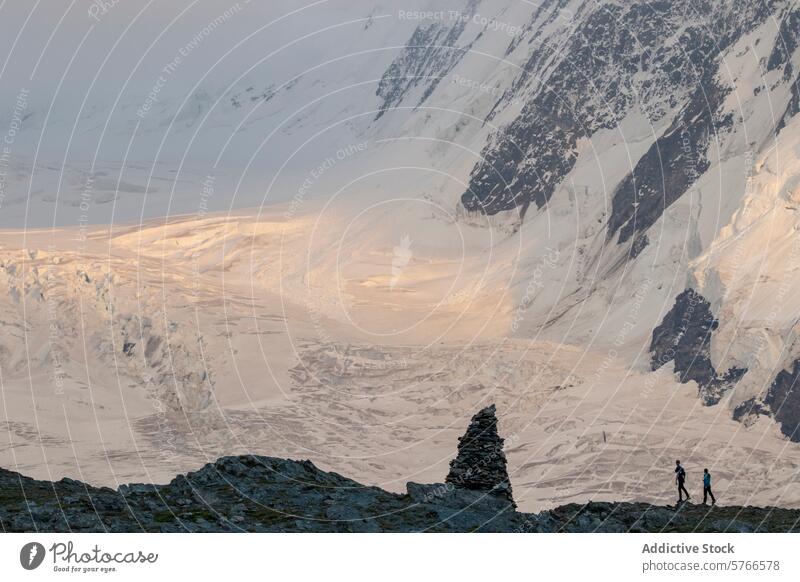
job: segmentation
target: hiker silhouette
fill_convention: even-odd
[[[685,493],[687,502],[691,498],[688,492],[685,487],[686,472],[682,466],[680,460],[676,460],[676,466],[675,470],[676,478],[676,482],[678,489],[679,498],[678,503],[683,502],[683,494]]]
[[[708,496],[712,497],[711,498],[712,505],[716,504],[715,497],[711,489],[711,475],[706,467],[703,475],[703,504],[706,505]]]

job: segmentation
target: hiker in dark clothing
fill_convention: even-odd
[[[704,493],[703,504],[705,505],[707,501],[707,497],[710,496],[711,497],[712,505],[715,505],[715,498],[713,493],[711,489],[711,476],[707,469],[708,468],[704,469],[703,482],[704,486],[703,493]]]
[[[684,485],[686,477],[686,474],[684,469],[681,465],[679,460],[676,460],[676,466],[675,471],[676,477],[676,481],[678,488],[679,498],[678,502],[681,503],[683,500],[682,494],[685,493],[687,502],[690,498],[690,496]]]

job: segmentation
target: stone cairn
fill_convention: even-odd
[[[497,428],[496,406],[492,404],[474,415],[466,432],[459,440],[457,457],[450,463],[450,471],[445,481],[457,488],[483,491],[505,499],[515,506],[512,495],[512,490],[507,470],[507,461],[503,449],[504,439],[499,436]]]

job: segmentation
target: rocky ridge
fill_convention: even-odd
[[[476,414],[460,445],[459,453],[444,484],[408,484],[406,494],[396,494],[317,468],[314,463],[251,455],[224,457],[197,470],[177,477],[166,485],[138,484],[123,485],[116,489],[95,487],[75,480],[39,481],[0,468],[0,526],[4,532],[455,532],[782,532],[800,531],[800,510],[746,507],[709,507],[686,504],[674,508],[638,503],[604,503],[570,504],[536,514],[515,511],[493,405]],[[480,436],[480,453],[474,437]]]

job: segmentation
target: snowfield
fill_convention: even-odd
[[[158,482],[220,456],[247,452],[311,460],[324,467],[391,490],[404,491],[405,481],[434,482],[446,474],[454,443],[475,410],[493,401],[499,408],[516,500],[527,511],[585,499],[638,499],[667,504],[672,496],[670,473],[674,458],[681,458],[698,480],[701,467],[713,466],[720,498],[732,503],[798,505],[800,493],[793,481],[800,457],[771,420],[762,417],[749,427],[732,420],[728,406],[703,407],[692,384],[679,384],[667,368],[647,373],[643,338],[624,323],[659,318],[645,308],[651,289],[643,288],[620,310],[617,337],[591,348],[543,338],[522,338],[510,331],[515,317],[525,324],[501,276],[486,268],[485,229],[440,221],[435,230],[414,229],[413,253],[393,287],[393,250],[401,241],[391,227],[371,236],[359,229],[348,244],[348,229],[358,229],[357,216],[324,217],[314,211],[287,219],[285,208],[90,229],[83,238],[77,228],[28,232],[24,249],[15,230],[2,233],[3,321],[7,332],[2,338],[3,412],[10,442],[3,446],[0,465],[38,477],[78,476],[90,482],[114,486],[137,478]],[[409,216],[410,225],[424,222],[426,211],[413,202],[397,203],[391,214]],[[516,256],[516,234],[488,248]],[[539,269],[556,269],[570,258],[553,255]],[[507,257],[492,257],[495,269]]]
[[[800,10],[790,2],[750,0],[708,8],[686,0],[671,3],[563,0],[534,3],[501,0],[330,2],[173,3],[154,12],[143,2],[125,2],[92,16],[83,9],[49,14],[15,4],[0,6],[0,45],[9,58],[0,75],[0,295],[0,466],[40,479],[76,478],[98,485],[165,480],[224,455],[245,454],[310,459],[319,466],[392,491],[404,491],[406,481],[441,482],[456,441],[477,409],[496,403],[516,501],[524,512],[588,500],[672,502],[675,458],[687,468],[690,492],[699,494],[703,467],[710,468],[721,504],[800,506],[800,395],[794,388],[799,371],[800,241]],[[655,336],[665,338],[656,359]]]

